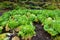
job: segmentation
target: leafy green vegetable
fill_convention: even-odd
[[[18,19],[18,23],[22,25],[28,24],[29,22],[27,16],[24,15],[22,16]]]
[[[53,27],[56,31],[60,33],[59,29],[60,31],[60,20],[55,20],[53,23]]]
[[[28,15],[29,22],[30,21],[38,21],[37,16],[33,14],[32,14]]]
[[[38,20],[42,22],[43,23],[46,18],[42,13],[41,15],[37,15]]]
[[[10,19],[8,23],[8,26],[12,29],[16,28],[18,26],[18,22],[17,22],[14,20]]]
[[[52,35],[50,36],[54,36],[59,33],[53,29],[54,28],[47,26],[49,25],[44,25],[44,30],[48,32],[50,34]]]
[[[50,25],[53,21],[51,17],[49,17],[45,19],[44,24]]]
[[[19,35],[20,35],[24,38],[31,37],[35,35],[36,34],[34,30],[35,30],[35,27],[32,25],[22,25],[21,27],[20,25],[20,30],[18,34]]]

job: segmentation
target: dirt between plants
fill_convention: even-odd
[[[49,35],[45,30],[44,32],[43,26],[39,23],[34,22],[34,25],[36,28],[35,32],[36,30],[36,36],[33,37],[32,40],[52,40],[50,33]]]

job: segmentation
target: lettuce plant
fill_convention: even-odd
[[[53,23],[53,28],[59,33],[60,33],[59,29],[60,31],[60,20],[55,20]]]
[[[24,25],[29,23],[27,16],[23,15],[24,16],[19,17],[18,22],[19,24]]]
[[[47,17],[42,14],[39,15],[37,15],[38,20],[40,21],[38,22],[42,22],[43,25],[44,23],[44,22],[46,18]]]
[[[58,34],[58,32],[52,28],[52,27],[48,25],[44,25],[44,30],[48,32],[50,34],[52,35],[50,36],[54,36]]]
[[[35,30],[34,32],[35,28],[33,25],[22,25],[21,27],[20,25],[20,30],[18,34],[20,36],[21,35],[23,39],[27,40],[28,39],[29,39],[35,35],[36,35]]]
[[[50,25],[53,21],[54,20],[50,17],[49,17],[45,19],[44,24]]]
[[[12,29],[16,28],[18,26],[18,22],[17,22],[14,20],[10,19],[8,22],[8,26]]]
[[[52,35],[50,36],[55,36],[60,33],[59,29],[60,31],[60,18],[59,20],[57,16],[57,19],[53,20],[52,19],[46,20],[44,26],[44,30],[48,32],[50,34]]]
[[[32,21],[38,22],[37,16],[33,14],[32,14],[28,15],[29,22],[30,21],[31,21],[34,22]]]

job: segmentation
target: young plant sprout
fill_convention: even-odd
[[[35,30],[34,32],[35,28],[33,25],[22,25],[21,27],[20,25],[20,30],[18,34],[20,36],[21,34],[22,38],[22,39],[29,40],[27,39],[31,40],[31,39],[35,34],[36,36]]]
[[[37,16],[33,14],[32,14],[28,15],[29,22],[30,21],[31,21],[34,22],[32,21],[38,22]]]
[[[18,22],[14,21],[16,20],[10,19],[8,23],[9,28],[13,29],[17,27],[18,26]]]

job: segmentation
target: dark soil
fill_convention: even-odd
[[[32,40],[52,40],[50,33],[49,35],[45,30],[44,32],[43,26],[39,23],[35,23],[34,21],[34,25],[36,28],[35,32],[36,30],[36,36],[33,37]]]

